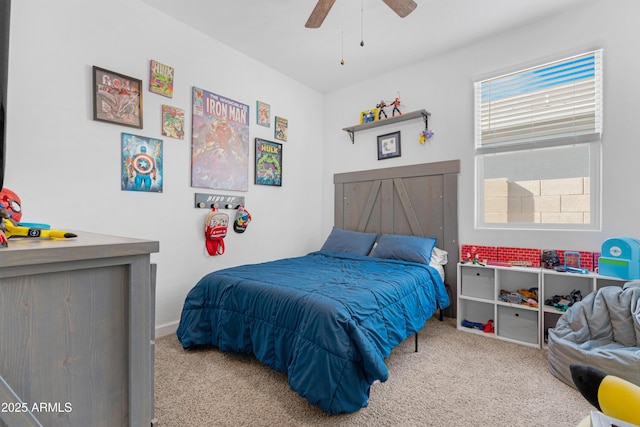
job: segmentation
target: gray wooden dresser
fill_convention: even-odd
[[[154,424],[154,394],[153,387],[155,268],[150,263],[150,254],[159,251],[159,242],[74,231],[78,238],[54,240],[25,238],[9,240],[9,247],[0,249],[0,406],[0,426],[80,426],[148,426]]]

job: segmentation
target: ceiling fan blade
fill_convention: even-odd
[[[386,4],[397,14],[402,18],[403,18],[410,14],[418,5],[412,0],[383,0],[385,4]]]
[[[318,0],[318,1],[309,18],[305,25],[306,28],[319,28],[325,19],[336,0]]]

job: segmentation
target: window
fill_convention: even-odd
[[[600,223],[600,163],[602,120],[602,49],[481,81],[475,82],[475,142],[476,164],[476,227],[597,229]]]

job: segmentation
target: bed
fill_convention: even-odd
[[[320,250],[298,257],[235,267],[209,273],[198,282],[186,297],[177,334],[183,347],[213,346],[222,351],[252,354],[264,364],[287,375],[290,387],[312,404],[331,414],[354,412],[367,405],[371,384],[376,380],[385,381],[389,375],[384,362],[394,347],[420,330],[434,313],[447,307],[451,301],[444,282],[449,280],[453,268],[445,269],[444,280],[431,261],[437,249],[447,253],[449,263],[457,262],[456,203],[451,201],[458,188],[449,177],[457,174],[459,163],[454,161],[336,175],[336,219],[334,228]],[[351,216],[363,214],[362,208],[371,210],[366,221],[360,220],[353,226]],[[365,204],[357,202],[368,182]],[[383,206],[397,200],[401,207]],[[391,186],[384,184],[387,179],[392,179]]]

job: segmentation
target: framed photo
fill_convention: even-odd
[[[270,105],[261,101],[256,101],[256,108],[257,112],[256,117],[257,124],[263,126],[270,127]]]
[[[284,118],[276,116],[275,119],[275,126],[274,137],[279,140],[283,141],[287,141],[288,125],[288,120]]]
[[[255,138],[255,184],[259,185],[282,186],[282,151],[283,145],[279,143],[265,140],[260,138]]]
[[[143,129],[142,84],[141,80],[93,66],[93,120],[100,121],[123,125]]]
[[[378,160],[401,156],[401,144],[400,131],[395,132],[383,135],[377,137],[378,153]]]
[[[149,91],[172,99],[173,94],[174,68],[151,59],[150,66]]]

